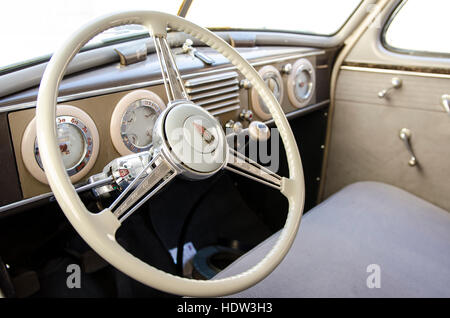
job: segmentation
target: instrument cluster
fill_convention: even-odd
[[[110,138],[115,148],[122,156],[147,150],[151,147],[152,143],[153,128],[158,117],[166,106],[163,100],[155,93],[145,90],[136,90],[122,97],[114,108],[110,123]],[[90,172],[96,162],[100,149],[100,141],[98,129],[94,121],[83,109],[70,105],[58,105],[56,112],[56,129],[58,145],[63,163],[72,182],[78,182]],[[21,155],[26,168],[34,178],[44,184],[48,184],[44,171],[39,150],[39,146],[36,134],[36,121],[34,117],[29,123],[24,132],[21,145]]]
[[[259,69],[259,73],[262,78],[282,107],[286,89],[289,103],[293,108],[302,108],[309,105],[314,95],[316,84],[316,80],[315,69],[312,63],[306,58],[297,59],[293,65],[289,63],[282,66],[279,71],[274,65],[267,65]],[[271,119],[272,116],[264,103],[254,88],[251,88],[251,103],[253,111],[263,121]]]

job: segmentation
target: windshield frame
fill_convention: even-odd
[[[143,39],[149,36],[148,32],[143,31],[143,32],[132,34],[134,35],[126,35],[114,37],[109,40],[104,40],[100,42],[85,45],[84,47],[80,49],[79,53],[85,52],[96,49],[127,42],[135,40]],[[53,53],[43,55],[29,59],[19,62],[0,67],[0,76],[9,73],[40,64],[48,62],[52,58]]]
[[[389,16],[380,33],[380,42],[384,49],[391,52],[411,56],[421,57],[444,58],[450,58],[450,53],[443,52],[429,51],[418,50],[402,48],[393,46],[387,42],[387,33],[391,25],[395,19],[398,13],[401,11],[408,1],[409,0],[401,0],[396,6],[395,8]]]
[[[335,33],[327,35],[317,34],[297,31],[264,29],[255,29],[207,28],[214,32],[254,32],[258,34],[267,34],[264,41],[267,42],[267,38],[275,38],[281,34],[286,35],[285,40],[288,46],[297,45],[295,46],[304,45],[314,47],[336,47],[342,44],[344,41],[359,24],[367,13],[366,6],[371,4],[371,0],[361,0],[361,1],[341,26]],[[141,39],[149,38],[148,32],[144,32],[115,37],[112,39],[87,45],[79,51],[82,53],[110,46]],[[45,63],[49,61],[53,53],[43,55],[30,59],[0,67],[0,76],[25,69]],[[183,0],[178,11],[177,15],[183,16],[186,15],[191,4],[195,0]]]
[[[244,28],[222,27],[208,27],[207,29],[213,32],[228,31],[237,31],[258,32],[279,33],[296,34],[298,35],[315,36],[327,38],[331,38],[339,34],[356,13],[357,13],[365,2],[365,0],[359,0],[358,4],[350,13],[344,21],[338,28],[338,29],[331,33],[316,33],[312,32],[291,30],[266,28],[262,29],[254,28]],[[188,17],[190,6],[190,4],[186,12],[186,17]],[[186,0],[192,2],[196,0]]]

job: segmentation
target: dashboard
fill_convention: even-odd
[[[85,181],[88,177],[100,172],[112,159],[150,149],[152,142],[152,131],[156,120],[168,104],[156,57],[151,53],[145,61],[125,66],[115,63],[108,66],[64,79],[60,87],[56,118],[58,142],[62,157],[69,176],[74,184]],[[248,81],[226,60],[210,48],[198,48],[215,62],[209,66],[194,57],[174,51],[186,91],[193,102],[209,111],[224,127],[237,131],[247,128],[252,121],[262,121],[269,125],[273,124],[269,111]],[[241,54],[248,59],[260,74],[279,102],[288,118],[326,106],[328,102],[329,61],[327,51],[310,48],[288,47],[265,47],[261,48],[238,48]],[[38,143],[36,139],[35,104],[38,88],[34,88],[4,100],[0,100],[0,112],[6,113],[20,192],[15,196],[21,199],[7,202],[2,198],[1,212],[35,200],[50,191],[40,160]],[[326,85],[317,85],[321,78],[326,78]]]

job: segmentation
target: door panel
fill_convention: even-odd
[[[401,188],[450,211],[450,116],[444,109],[441,99],[444,94],[450,94],[450,55],[438,54],[426,54],[412,51],[396,52],[385,46],[383,41],[387,27],[391,21],[395,21],[395,12],[404,3],[400,0],[392,0],[384,7],[374,23],[355,38],[356,42],[349,41],[348,49],[343,57],[343,64],[335,66],[337,77],[336,82],[332,84],[335,90],[330,107],[329,127],[322,184],[322,200],[349,184],[359,181],[371,180],[387,183]],[[417,159],[417,164],[412,166],[408,162],[411,156],[404,141],[400,137],[400,131],[405,127],[411,132],[410,145]],[[400,88],[392,89],[382,98],[378,97],[380,92],[391,87],[393,78],[401,79]],[[440,28],[428,37],[440,41],[448,31]],[[426,6],[429,12],[440,9],[438,5]],[[415,24],[417,19],[410,19]],[[411,29],[404,27],[405,32]]]
[[[336,88],[336,99],[354,101],[366,104],[382,105],[393,107],[400,107],[430,111],[445,112],[441,104],[441,96],[444,94],[450,94],[450,75],[442,74],[421,73],[402,71],[396,71],[374,68],[370,68],[343,66],[342,65]],[[392,86],[391,82],[393,78],[397,78],[401,80],[402,86],[397,89],[393,89],[387,93],[385,98],[377,97],[379,92]]]
[[[363,102],[351,101],[344,99],[336,99],[332,129],[325,192],[326,197],[347,185],[359,181],[379,181],[400,187],[445,209],[450,211],[450,117],[443,112],[417,109]],[[412,147],[417,158],[418,164],[412,167],[407,164],[410,156],[403,142],[399,137],[399,133],[402,128],[408,128],[412,131],[411,141]]]

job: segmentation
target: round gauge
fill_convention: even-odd
[[[259,72],[260,75],[274,95],[280,104],[282,103],[283,95],[284,94],[282,77],[279,71],[275,67],[268,65],[260,69]],[[252,103],[253,109],[258,116],[263,120],[267,120],[272,117],[267,107],[255,89],[252,89],[251,95],[252,97]]]
[[[111,138],[114,145],[118,152],[122,155],[126,155],[143,151],[150,149],[152,142],[153,128],[158,117],[165,108],[165,104],[159,96],[152,92],[144,90],[137,90],[124,96],[115,107],[111,120],[110,129]]]
[[[95,124],[88,114],[78,108],[67,105],[61,105],[57,107],[56,128],[58,146],[61,152],[61,157],[72,182],[77,182],[87,174],[94,164],[98,155],[99,143],[99,136]],[[34,118],[26,128],[22,141],[22,157],[25,165],[30,173],[38,180],[43,183],[48,183],[46,179],[39,151],[38,142],[36,136],[36,123]]]
[[[294,64],[291,72],[288,78],[288,95],[291,102],[295,107],[300,108],[308,105],[312,98],[314,93],[315,87],[315,73],[314,68],[310,61],[306,59],[300,59]]]

